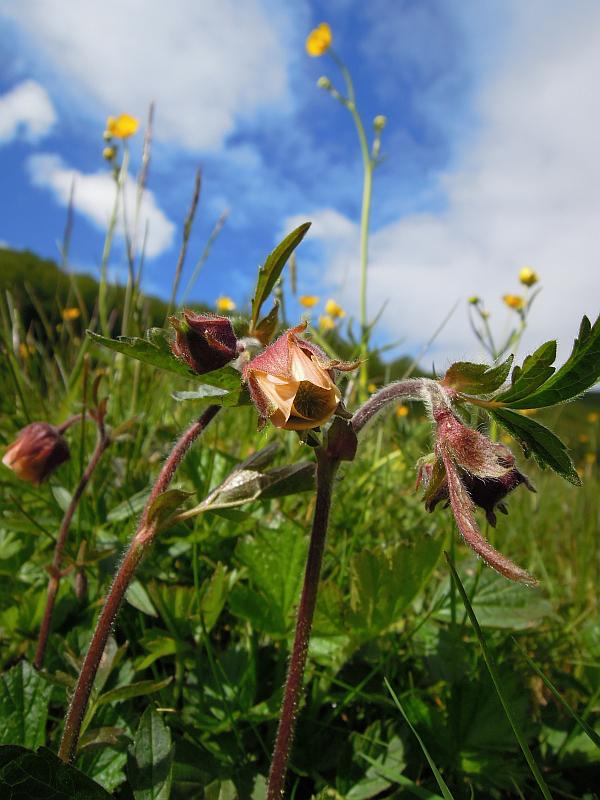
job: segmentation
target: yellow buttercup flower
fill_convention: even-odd
[[[595,464],[597,459],[596,457],[596,453],[592,452],[588,452],[586,453],[585,453],[584,457],[586,464],[590,465],[594,465]]]
[[[134,135],[137,131],[139,127],[139,120],[128,114],[122,114],[116,117],[108,117],[106,125],[106,132],[112,137],[119,139],[125,139]]]
[[[396,416],[400,418],[404,418],[408,416],[409,412],[409,408],[405,405],[403,404],[399,404],[396,410]]]
[[[600,419],[600,414],[597,412],[590,412],[587,416],[587,421],[591,423],[597,423]]]
[[[224,312],[228,312],[232,311],[236,309],[236,305],[232,298],[225,296],[220,296],[216,301],[216,307],[218,311]]]
[[[325,310],[327,314],[334,318],[342,318],[346,316],[346,313],[342,307],[333,299],[328,299],[325,305]]]
[[[65,308],[62,312],[62,316],[63,320],[67,321],[74,320],[79,318],[81,314],[80,309],[76,307],[72,307],[70,308]]]
[[[525,305],[525,299],[519,295],[507,294],[502,297],[505,304],[511,309],[519,311],[523,309]]]
[[[531,287],[539,281],[539,277],[533,269],[529,267],[523,267],[519,273],[519,279],[521,283],[528,287]]]
[[[335,322],[330,315],[323,315],[319,317],[319,327],[321,331],[326,332],[331,330],[335,328]]]
[[[369,383],[367,388],[370,394],[372,394],[376,392],[378,390],[378,386],[374,383]]]
[[[298,298],[301,305],[306,308],[311,308],[315,306],[319,301],[320,297],[313,295],[303,295]]]
[[[312,30],[309,34],[306,40],[306,50],[309,55],[315,57],[322,56],[330,48],[332,41],[332,34],[330,26],[326,23],[321,23],[318,27]]]

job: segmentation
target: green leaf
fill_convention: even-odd
[[[311,224],[310,222],[305,222],[285,237],[270,254],[263,265],[259,270],[254,296],[252,300],[252,310],[250,331],[254,331],[262,306],[272,290],[290,256],[303,239]]]
[[[545,800],[552,800],[552,797],[528,745],[526,738],[504,690],[495,661],[491,652],[488,648],[486,641],[463,585],[452,561],[445,553],[452,577],[460,595],[480,645],[482,654],[498,697],[531,772]]]
[[[127,768],[128,778],[135,800],[169,800],[171,790],[174,752],[170,731],[159,714],[152,707],[148,707],[141,717],[132,747],[130,748]]]
[[[129,587],[126,593],[125,598],[129,604],[136,608],[143,613],[153,617],[158,617],[158,613],[154,607],[146,590],[141,582],[137,580],[134,580]]]
[[[53,753],[45,747],[40,747],[35,753],[23,747],[10,745],[0,747],[0,796],[5,800],[30,800],[37,798],[51,800],[110,800],[112,796],[90,778],[75,768],[64,763]]]
[[[205,581],[200,591],[200,612],[202,616],[203,629],[209,633],[216,623],[223,609],[230,592],[237,579],[238,575],[237,571],[228,572],[224,565],[219,562],[209,580]]]
[[[150,493],[150,489],[143,489],[125,500],[111,510],[107,516],[107,520],[111,522],[121,522],[141,513],[146,504]]]
[[[551,340],[541,345],[533,354],[526,357],[521,367],[515,366],[511,376],[511,388],[493,398],[504,402],[511,403],[529,395],[545,382],[556,371],[553,366],[556,356],[556,341]]]
[[[234,406],[238,403],[240,392],[231,391],[215,386],[208,384],[200,384],[197,389],[188,391],[174,391],[171,396],[178,402],[195,401],[201,401],[205,404],[215,404],[225,406]]]
[[[153,328],[146,331],[145,338],[133,337],[119,337],[115,339],[108,338],[88,330],[87,335],[95,342],[109,349],[153,366],[181,376],[197,380],[198,375],[194,372],[182,361],[175,357],[171,351],[169,332],[163,329]],[[202,382],[229,391],[235,391],[240,389],[240,374],[232,367],[226,366],[220,369],[202,375]]]
[[[405,720],[413,734],[417,740],[430,767],[433,773],[444,800],[454,800],[452,793],[445,782],[438,768],[430,754],[424,742],[410,720],[392,687],[386,678],[384,678],[385,684],[392,697],[393,701]]]
[[[292,526],[276,531],[264,530],[253,536],[242,539],[237,545],[236,555],[241,564],[246,567],[251,586],[239,583],[232,589],[228,606],[235,615],[250,620],[256,629],[275,636],[286,636],[293,624],[293,609],[299,596],[308,541]]]
[[[147,513],[147,519],[149,523],[156,519],[159,524],[173,514],[175,510],[185,502],[193,493],[175,489],[170,489],[163,492],[156,497],[150,506]]]
[[[416,596],[437,564],[442,548],[442,538],[424,536],[409,544],[403,543],[391,548],[364,549],[354,556],[351,563],[351,591],[349,623],[354,635],[363,640],[376,637],[400,620],[406,608]]]
[[[45,730],[52,687],[29,663],[22,661],[0,677],[0,744],[16,744],[36,749],[45,742]]]
[[[277,328],[278,322],[279,306],[277,302],[275,302],[273,307],[266,316],[262,318],[254,328],[252,334],[265,346],[270,342]]]
[[[574,343],[572,353],[563,366],[559,369],[531,394],[509,403],[510,407],[515,409],[548,407],[568,401],[577,397],[590,388],[600,379],[600,315],[592,327],[588,318],[584,316],[581,323],[578,337]]]
[[[510,355],[505,361],[498,365],[494,366],[469,362],[457,362],[448,369],[443,380],[444,384],[458,391],[470,394],[488,394],[498,389],[505,381],[509,373],[514,356]]]
[[[542,468],[549,467],[571,483],[577,486],[581,485],[581,480],[569,455],[566,446],[554,433],[544,426],[531,418],[506,409],[489,409],[490,414],[513,436],[518,440],[527,458],[531,453]]]
[[[172,675],[162,680],[146,680],[132,683],[112,689],[100,695],[95,703],[96,707],[107,704],[125,701],[132,698],[155,693],[161,690],[170,684],[172,680]]]
[[[232,780],[216,780],[205,788],[204,795],[205,800],[239,800],[239,795]]]

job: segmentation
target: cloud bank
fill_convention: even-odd
[[[0,144],[5,144],[21,136],[27,141],[34,143],[39,141],[50,132],[56,121],[56,114],[51,101],[47,93],[40,84],[32,80],[25,80],[0,97]]]
[[[74,185],[74,209],[84,216],[99,230],[106,231],[113,210],[115,198],[115,182],[110,172],[106,171],[87,174],[69,167],[58,155],[47,153],[31,155],[26,163],[32,185],[50,190],[58,203],[63,206],[68,206],[72,186]],[[151,259],[168,250],[172,243],[175,231],[175,225],[158,206],[151,191],[145,189],[140,208],[138,229],[141,237],[147,225],[146,255]],[[136,182],[129,176],[124,188],[125,202],[130,226],[136,204]],[[120,212],[116,233],[121,239],[125,236]]]
[[[180,145],[190,150],[218,149],[239,120],[266,109],[280,109],[288,103],[287,52],[282,33],[288,24],[282,11],[275,3],[262,3],[257,0],[222,0],[218,3],[180,0],[175,5],[141,0],[104,0],[100,2],[66,2],[62,0],[8,0],[3,11],[27,34],[27,41],[42,71],[48,64],[63,91],[73,93],[78,103],[94,116],[126,112],[144,117],[150,102],[155,100],[158,110],[155,133],[158,139]]]
[[[505,292],[520,292],[517,276],[520,266],[530,265],[541,275],[544,291],[534,306],[523,349],[557,336],[563,345],[562,357],[570,346],[583,313],[595,317],[600,309],[600,163],[597,137],[600,130],[600,99],[595,80],[600,71],[600,6],[586,2],[555,5],[552,14],[545,13],[543,3],[516,4],[509,63],[504,62],[483,84],[476,104],[481,126],[461,155],[454,170],[438,177],[446,201],[442,211],[408,215],[378,229],[371,237],[369,279],[369,309],[373,315],[389,300],[382,324],[391,339],[403,338],[416,351],[427,340],[455,302],[475,293],[486,299],[494,329],[502,333],[510,326],[510,313],[499,300]],[[321,238],[329,259],[327,283],[356,315],[358,276],[356,223],[343,217],[332,224],[332,210],[319,208],[304,217],[313,220],[312,239]],[[463,306],[451,319],[431,353],[440,369],[451,358],[478,355]]]

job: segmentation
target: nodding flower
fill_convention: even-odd
[[[485,510],[487,520],[492,526],[496,525],[495,509],[508,513],[504,500],[509,493],[523,483],[532,493],[536,491],[526,476],[516,468],[514,456],[506,446],[491,441],[481,433],[462,424],[449,408],[438,408],[433,411],[436,428],[436,440],[434,453],[419,463],[417,484],[423,483],[425,489],[424,500],[426,509],[431,512],[441,502],[450,505],[458,527],[466,543],[491,567],[507,578],[534,586],[538,582],[527,572],[513,563],[499,552],[482,536],[474,516],[474,505],[478,506]]]
[[[211,314],[196,314],[189,310],[183,310],[183,319],[171,316],[169,320],[176,331],[176,337],[172,345],[172,351],[174,355],[185,362],[196,374],[204,374],[223,367],[238,356],[237,341],[231,322],[228,318]]]
[[[349,371],[356,368],[358,364],[331,360],[320,348],[296,335],[306,329],[306,322],[287,331],[244,367],[243,375],[263,425],[268,420],[277,427],[292,430],[307,430],[324,424],[334,414],[341,400],[341,393],[334,380],[335,370]]]
[[[69,446],[57,427],[45,422],[35,422],[28,425],[19,432],[15,441],[10,444],[1,461],[14,472],[19,478],[35,485],[39,485],[48,478],[55,469],[70,458]]]

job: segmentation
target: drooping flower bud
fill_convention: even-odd
[[[8,448],[1,461],[12,470],[18,477],[35,485],[41,484],[61,464],[69,459],[70,455],[68,444],[57,427],[44,422],[35,422],[28,425],[20,431],[16,439]]]
[[[293,430],[307,430],[323,425],[333,414],[341,401],[341,394],[334,380],[334,370],[353,370],[359,365],[331,360],[318,346],[296,336],[306,328],[306,322],[287,331],[244,367],[243,376],[248,385],[251,397],[259,412],[262,424],[268,419],[277,427]]]
[[[186,362],[191,369],[198,374],[204,374],[221,368],[237,357],[237,340],[231,322],[228,318],[211,314],[197,314],[189,310],[183,310],[183,320],[170,316],[170,321],[176,332],[176,338],[172,345],[172,351],[175,356]]]
[[[531,575],[498,552],[482,535],[477,525],[473,511],[475,504],[484,509],[489,523],[494,527],[496,523],[495,508],[507,513],[503,500],[509,493],[522,483],[531,491],[535,489],[526,477],[515,466],[515,460],[510,450],[501,444],[492,442],[480,433],[463,425],[447,407],[436,406],[432,413],[437,424],[435,451],[432,457],[420,460],[417,484],[422,482],[425,486],[424,502],[427,510],[432,511],[440,501],[450,505],[458,527],[465,541],[488,565],[509,579],[532,585],[537,582]]]

